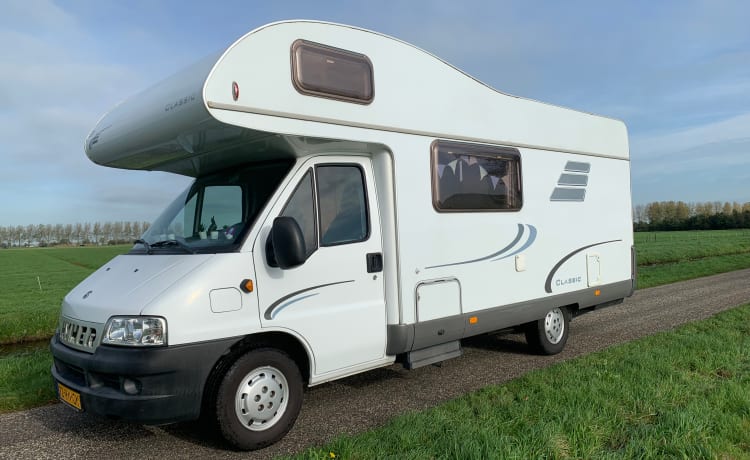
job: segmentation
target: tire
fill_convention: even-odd
[[[571,316],[569,310],[564,307],[551,309],[542,319],[526,324],[525,334],[527,342],[532,350],[538,354],[553,355],[561,352],[564,348],[569,335],[569,328]]]
[[[216,394],[216,421],[219,429],[225,440],[238,449],[243,450],[253,450],[262,448],[272,444],[281,439],[292,427],[299,413],[302,404],[303,388],[302,376],[296,364],[286,353],[275,349],[263,348],[249,351],[234,362],[223,377]]]

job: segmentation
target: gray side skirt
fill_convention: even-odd
[[[519,325],[543,318],[549,310],[558,307],[576,304],[580,310],[610,303],[632,295],[634,288],[632,279],[620,282],[574,292],[556,295],[538,299],[427,321],[415,324],[399,325],[387,325],[387,355],[395,355],[469,337]],[[471,317],[476,317],[476,322],[470,323]],[[594,295],[596,291],[602,292],[599,296]]]

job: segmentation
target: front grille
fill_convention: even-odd
[[[82,351],[93,353],[101,341],[100,333],[102,328],[100,324],[90,323],[78,320],[62,317],[60,321],[59,336],[61,342],[70,347]]]

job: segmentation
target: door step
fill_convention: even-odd
[[[413,369],[444,361],[453,358],[461,356],[462,352],[460,341],[455,341],[449,342],[406,353],[406,357],[404,365],[406,369]]]

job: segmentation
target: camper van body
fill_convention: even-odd
[[[555,353],[564,346],[571,316],[620,301],[635,289],[627,133],[623,122],[499,93],[419,48],[381,34],[341,25],[309,21],[273,23],[250,32],[220,54],[208,58],[124,102],[103,117],[85,142],[90,160],[109,167],[170,172],[195,177],[195,183],[172,204],[128,254],[114,258],[71,291],[63,301],[58,332],[52,340],[53,373],[61,399],[80,410],[157,425],[214,413],[227,440],[242,448],[257,448],[277,440],[291,427],[300,405],[302,384],[314,385],[399,361],[410,369],[460,355],[461,338],[521,325],[542,352]]]

